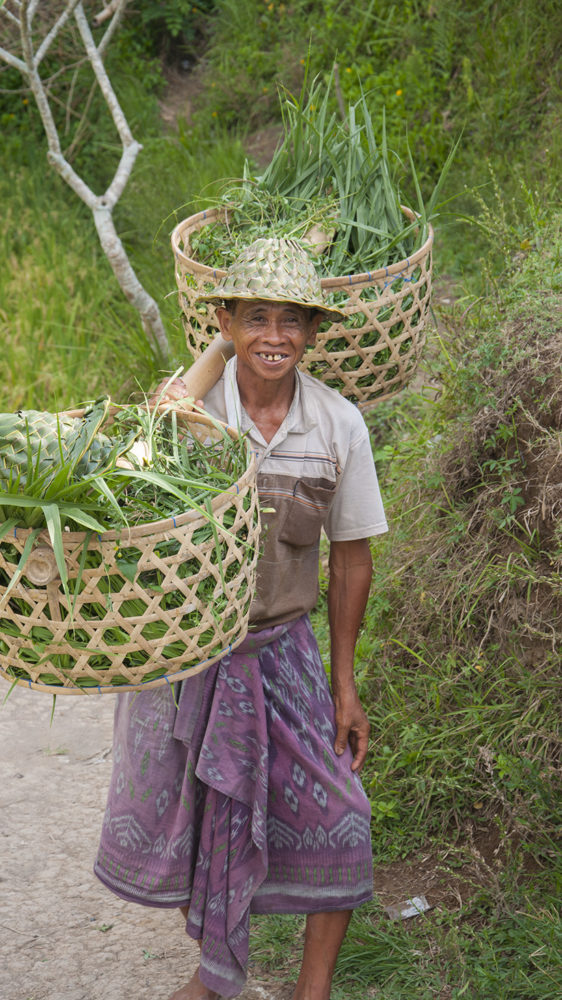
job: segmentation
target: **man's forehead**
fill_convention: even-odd
[[[264,299],[249,300],[245,299],[235,299],[234,301],[237,307],[242,308],[244,312],[265,310],[275,312],[280,312],[289,311],[301,314],[307,314],[309,310],[299,304],[287,301],[276,301]]]

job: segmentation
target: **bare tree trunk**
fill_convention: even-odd
[[[139,313],[143,328],[148,338],[155,340],[164,359],[168,357],[169,346],[157,304],[143,287],[131,265],[122,243],[116,231],[111,210],[101,203],[93,211],[93,216],[101,246],[108,260],[126,298]]]
[[[112,212],[126,186],[141,146],[133,137],[125,116],[116,96],[103,63],[102,55],[128,0],[113,0],[95,19],[96,23],[110,20],[100,43],[96,45],[80,0],[68,0],[55,22],[46,33],[35,52],[33,44],[33,22],[37,9],[37,0],[6,0],[0,11],[11,27],[14,41],[18,37],[20,56],[7,48],[0,47],[0,59],[19,70],[27,80],[36,102],[48,142],[47,158],[62,178],[91,211],[101,245],[124,295],[138,312],[148,339],[165,360],[169,354],[169,345],[157,304],[140,283],[115,228]],[[49,95],[39,70],[40,64],[54,40],[71,17],[76,21],[85,52],[122,144],[122,156],[112,181],[104,194],[99,197],[75,171],[62,152],[59,136],[49,99]]]

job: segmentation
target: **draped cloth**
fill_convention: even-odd
[[[372,897],[372,869],[369,827],[370,809],[359,778],[350,769],[352,757],[349,747],[340,758],[333,750],[335,735],[334,710],[327,679],[308,617],[249,635],[241,646],[209,670],[174,686],[118,695],[115,713],[114,764],[95,872],[109,888],[123,898],[149,905],[168,907],[190,905],[186,931],[201,942],[201,981],[227,999],[241,992],[246,978],[250,913],[306,913],[353,908]]]

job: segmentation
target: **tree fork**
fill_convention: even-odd
[[[33,47],[32,34],[33,21],[37,8],[37,0],[22,0],[15,5],[17,13],[11,12],[6,4],[0,4],[0,11],[13,25],[18,27],[22,58],[4,48],[0,48],[0,59],[19,70],[26,79],[33,94],[40,114],[48,144],[47,159],[65,182],[92,212],[101,247],[126,298],[139,314],[144,333],[165,362],[169,355],[169,345],[157,304],[142,285],[133,268],[114,224],[112,213],[127,184],[137,156],[143,146],[134,139],[103,63],[102,54],[125,8],[127,0],[113,0],[95,19],[96,24],[110,20],[101,41],[96,45],[80,0],[69,0],[54,24],[44,37],[36,52]],[[65,24],[72,16],[75,20],[89,62],[122,144],[122,156],[111,183],[103,195],[98,196],[76,172],[62,152],[56,123],[52,113],[48,95],[39,71],[41,61]]]

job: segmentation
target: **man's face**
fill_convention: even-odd
[[[278,303],[265,300],[236,300],[234,312],[221,308],[216,311],[223,336],[234,343],[240,374],[251,375],[269,381],[274,381],[291,378],[294,369],[302,357],[306,346],[313,343],[323,314],[289,303]]]

